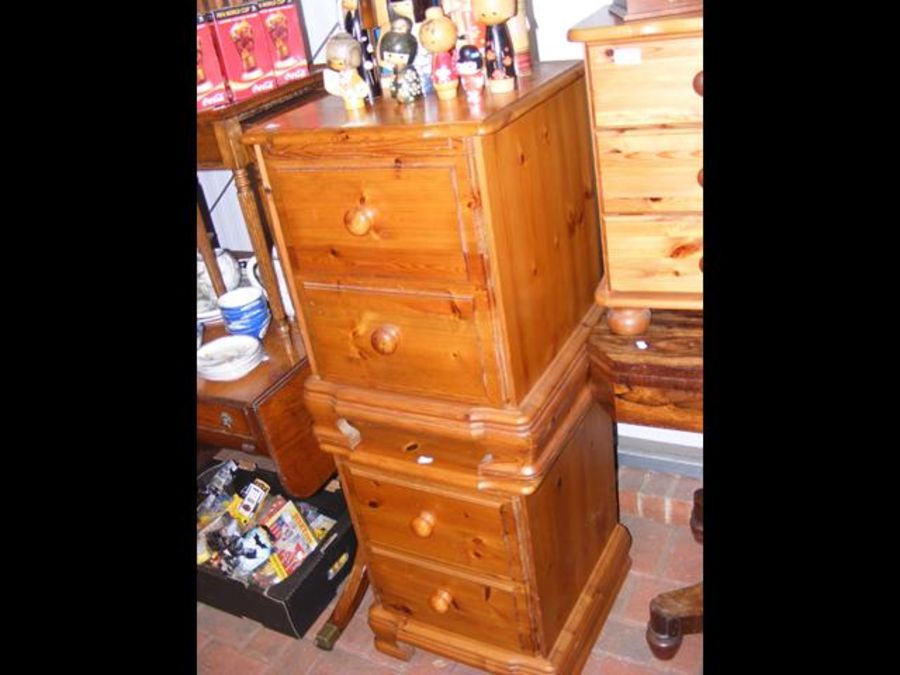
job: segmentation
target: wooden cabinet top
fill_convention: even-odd
[[[571,28],[567,34],[569,40],[575,42],[589,42],[620,40],[630,40],[663,36],[676,36],[680,34],[694,34],[703,32],[703,12],[689,14],[675,15],[626,22],[608,11],[608,7],[603,7]]]
[[[492,94],[485,90],[481,107],[470,107],[462,90],[452,101],[441,101],[433,94],[409,104],[401,104],[386,96],[381,97],[375,104],[355,113],[346,111],[341,97],[328,96],[297,107],[248,127],[243,136],[245,144],[264,144],[276,137],[286,139],[313,134],[366,136],[388,132],[393,136],[430,139],[492,134],[520,117],[584,74],[583,62],[561,61],[535,64],[533,76],[517,79],[517,90],[505,95]]]

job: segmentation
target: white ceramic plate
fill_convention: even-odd
[[[197,362],[198,370],[215,370],[232,367],[240,367],[250,360],[260,356],[261,344],[255,337],[250,336],[234,335],[216,339],[202,346],[197,352]]]

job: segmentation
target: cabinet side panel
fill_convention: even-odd
[[[536,491],[525,499],[532,540],[534,544],[533,561],[545,646],[552,646],[573,609],[610,537],[618,517],[612,419],[596,402],[592,402],[554,465]]]
[[[484,137],[480,145],[483,160],[482,177],[488,197],[484,203],[488,224],[486,235],[493,264],[492,281],[499,287],[509,349],[513,403],[521,402],[558,352],[591,305],[600,274],[597,215],[584,80],[580,78],[494,135]]]

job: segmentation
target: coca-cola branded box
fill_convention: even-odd
[[[231,100],[221,68],[215,45],[215,40],[212,28],[211,18],[207,15],[197,15],[197,110],[200,111],[228,104]]]
[[[211,12],[221,62],[228,85],[235,102],[243,101],[263,92],[270,91],[278,87],[268,43],[269,39],[256,3],[248,4],[221,9]]]
[[[282,84],[308,76],[310,71],[307,59],[307,51],[302,29],[302,21],[294,0],[260,0],[257,4],[265,28],[269,49],[272,55],[274,68],[278,83]]]

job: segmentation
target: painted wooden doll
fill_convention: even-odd
[[[526,12],[526,0],[517,0],[517,13],[506,22],[511,37],[515,64],[515,70],[518,77],[532,75],[532,64],[529,35],[530,26]]]
[[[329,93],[342,97],[347,110],[358,110],[365,107],[366,100],[372,96],[368,85],[360,75],[358,69],[362,61],[362,47],[349,33],[340,32],[333,35],[328,41],[325,48],[326,62],[329,68],[323,72],[323,81],[324,87]]]
[[[485,48],[485,26],[477,21],[472,10],[472,0],[442,0],[442,6],[446,15],[456,24],[458,41],[457,49],[461,49],[464,44],[472,45],[481,50]]]
[[[423,96],[423,90],[421,80],[418,73],[412,64],[417,52],[417,41],[410,31],[399,32],[392,29],[384,34],[381,40],[379,56],[382,64],[391,67],[393,71],[393,78],[390,85],[390,95],[399,102],[408,103]]]
[[[491,93],[499,94],[511,92],[515,87],[514,55],[511,38],[506,21],[516,13],[516,0],[472,0],[472,6],[476,19],[488,26],[485,48],[485,60],[487,76],[487,86]]]
[[[372,30],[375,26],[374,9],[370,0],[340,0],[343,16],[344,30],[360,43],[362,50],[362,62],[358,70],[359,74],[366,82],[371,92],[370,103],[382,93],[379,75],[376,68],[374,36]]]
[[[429,7],[426,11],[426,20],[421,26],[419,34],[422,47],[432,54],[431,73],[431,79],[438,96],[441,100],[451,100],[456,97],[459,79],[457,69],[457,56],[455,47],[457,34],[455,24],[447,17],[439,7]]]
[[[483,91],[485,84],[484,61],[480,50],[473,45],[464,45],[459,49],[457,67],[463,89],[466,94],[467,101],[471,103],[479,103],[483,97]]]

